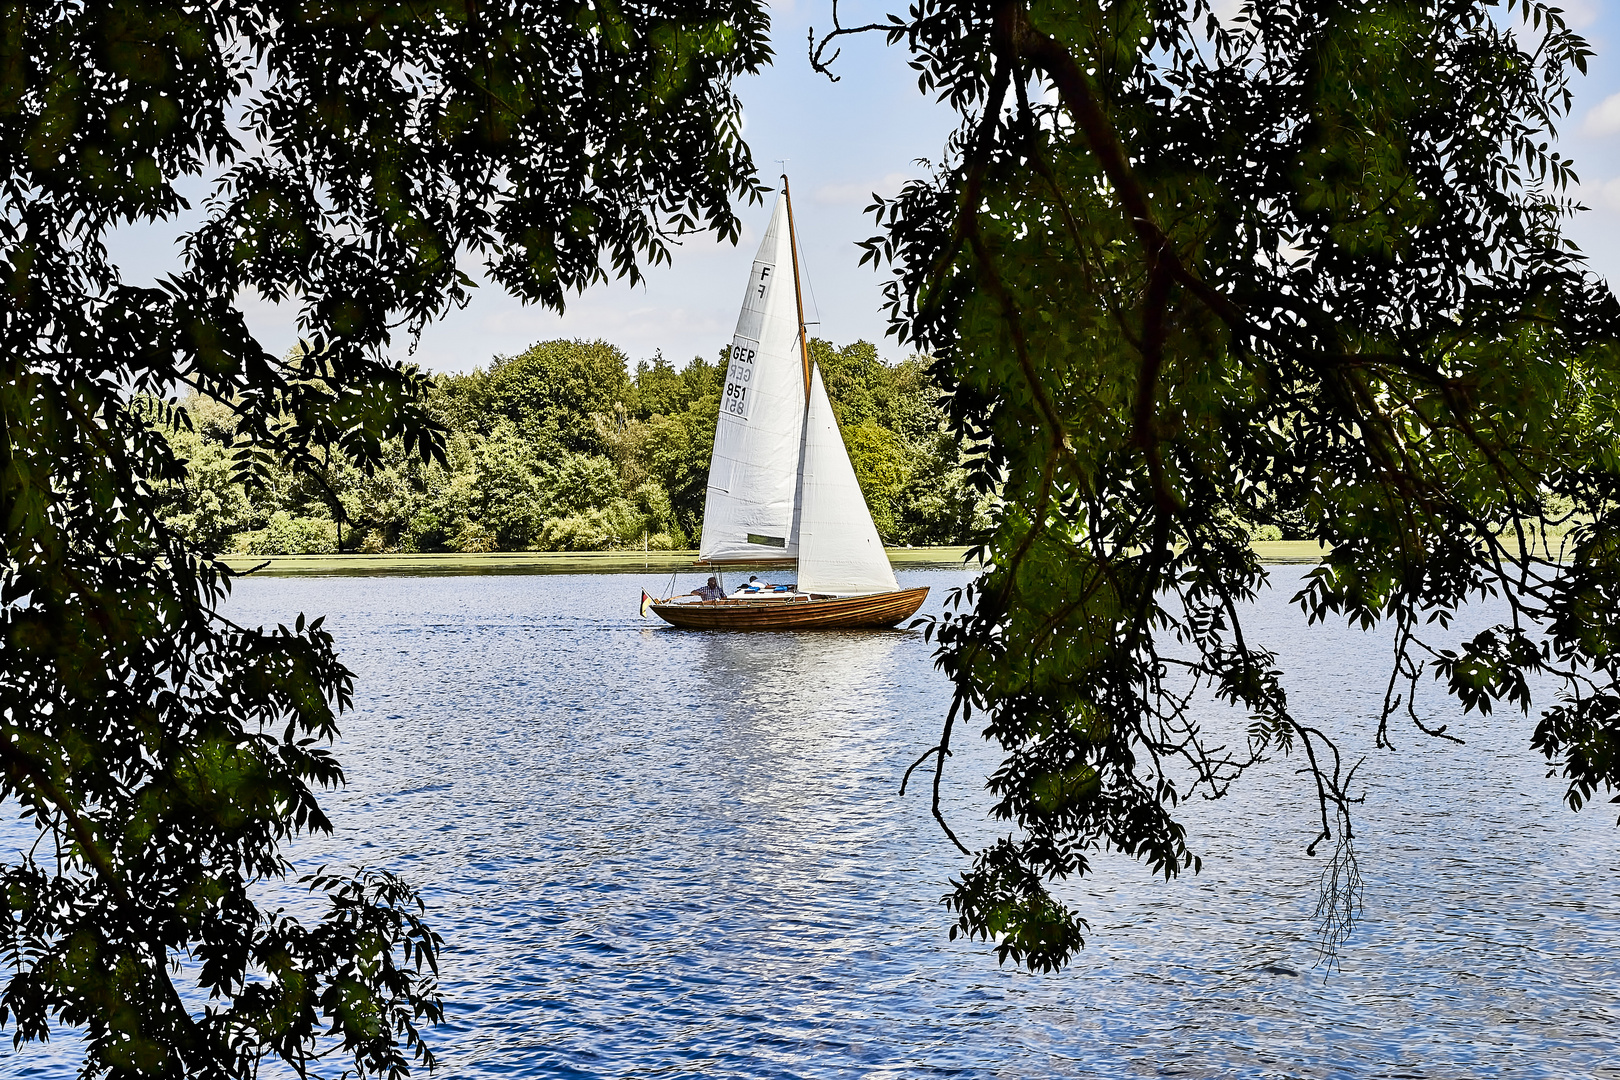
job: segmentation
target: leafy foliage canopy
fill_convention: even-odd
[[[426,1053],[417,1026],[440,1017],[433,937],[408,886],[385,873],[312,877],[317,922],[259,909],[252,886],[290,871],[279,848],[295,832],[330,829],[313,792],[343,779],[324,742],[351,699],[351,681],[319,621],[266,630],[233,625],[222,609],[231,577],[212,557],[221,504],[189,536],[159,516],[158,494],[188,477],[162,429],[193,425],[176,392],[189,388],[225,412],[236,480],[279,467],[317,478],[334,455],[372,469],[390,442],[419,459],[443,458],[443,429],[422,409],[423,378],[385,355],[388,346],[468,296],[463,259],[483,259],[491,276],[520,297],[561,308],[567,290],[667,258],[671,235],[700,228],[736,238],[732,199],[759,197],[730,83],[768,60],[765,13],[752,0],[335,4],[266,0],[13,1],[0,5],[0,797],[38,827],[39,844],[0,868],[0,1018],[20,1045],[63,1025],[83,1028],[86,1076],[247,1076],[275,1057],[302,1073],[331,1053],[360,1075],[400,1075]],[[149,287],[128,283],[107,256],[108,232],[127,222],[176,223],[189,212],[181,270]],[[241,302],[252,294],[296,305],[306,344],[285,360],[266,352],[246,329]]]
[[[994,939],[1000,956],[1041,969],[1064,964],[1082,944],[1084,923],[1051,887],[1113,849],[1169,876],[1199,865],[1174,810],[1190,795],[1218,796],[1251,766],[1282,750],[1301,755],[1317,790],[1321,822],[1309,849],[1333,841],[1328,880],[1353,884],[1351,756],[1292,710],[1275,656],[1243,635],[1242,606],[1266,582],[1241,523],[1272,520],[1283,506],[1298,530],[1332,549],[1295,598],[1304,617],[1391,628],[1396,658],[1373,739],[1382,748],[1421,678],[1436,676],[1465,709],[1531,708],[1530,686],[1547,677],[1559,689],[1543,710],[1532,743],[1567,780],[1571,808],[1620,785],[1620,476],[1612,429],[1620,377],[1620,306],[1560,233],[1574,171],[1550,146],[1590,50],[1554,7],[1461,0],[1250,0],[1224,20],[1206,0],[914,2],[907,15],[873,27],[838,27],[811,52],[815,64],[840,34],[878,30],[909,50],[920,84],[963,115],[936,175],[873,207],[883,228],[866,255],[899,271],[888,296],[896,331],[938,357],[958,434],[981,445],[977,483],[1002,495],[985,548],[993,565],[936,631],[958,696],[932,760],[942,769],[956,725],[978,714],[1005,757],[989,782],[1010,834],[974,856],[950,897],[962,932]],[[1504,604],[1501,623],[1465,641],[1446,638],[1460,605],[1487,597]],[[1201,689],[1250,718],[1245,732],[1209,730],[1193,702]]]
[[[381,444],[379,462],[366,469],[335,453],[314,470],[273,467],[246,485],[233,477],[234,427],[228,407],[195,395],[182,402],[193,427],[161,429],[186,467],[185,480],[160,490],[159,513],[186,535],[214,549],[242,555],[553,550],[672,549],[697,544],[719,404],[719,365],[697,357],[679,372],[660,356],[640,364],[628,379],[625,354],[604,342],[549,341],[470,373],[438,375],[427,388],[426,409],[447,428],[445,461],[422,462],[396,437]],[[864,341],[838,349],[816,338],[809,345],[824,369],[861,485],[887,543],[960,543],[973,529],[984,500],[968,487],[960,450],[946,430],[938,391],[922,357],[887,365]]]

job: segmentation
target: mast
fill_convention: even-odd
[[[796,244],[796,232],[794,228],[790,194],[787,175],[783,172],[782,176],[784,197],[786,204],[789,229],[790,249],[792,258],[799,333],[803,368],[805,397],[808,405],[811,389],[811,363],[808,351],[800,279],[800,272]]]

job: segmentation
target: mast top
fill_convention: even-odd
[[[793,265],[793,272],[798,323],[798,333],[801,350],[804,383],[805,401],[809,403],[811,387],[811,361],[809,356],[802,298],[799,262],[797,254],[796,238],[788,177],[785,171],[780,175],[783,181],[783,194],[786,204],[789,229],[790,249]]]

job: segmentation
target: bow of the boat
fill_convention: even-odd
[[[912,588],[889,594],[883,594],[886,598],[886,603],[882,608],[881,615],[886,621],[882,624],[891,626],[911,617],[918,611],[929,593],[929,587]]]

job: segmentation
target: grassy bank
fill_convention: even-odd
[[[266,576],[405,576],[519,574],[583,574],[684,571],[698,573],[695,550],[651,552],[524,552],[479,554],[307,555],[258,557],[232,556],[224,560],[235,569]],[[888,548],[889,559],[897,569],[952,568],[961,566],[968,548],[963,546]],[[1316,562],[1324,550],[1314,542],[1257,542],[1253,546],[1263,561],[1279,563]]]
[[[456,553],[364,555],[296,555],[263,557],[233,556],[224,559],[233,569],[265,576],[421,576],[444,575],[623,573],[648,570],[668,571],[690,567],[696,555],[695,551],[619,552],[521,552],[468,554]]]
[[[522,552],[475,554],[311,555],[257,557],[231,556],[225,560],[232,568],[268,576],[410,576],[488,574],[582,574],[686,571],[697,574],[696,550],[642,552],[624,551],[596,552]],[[892,563],[899,569],[959,566],[968,548],[963,546],[887,549]],[[778,568],[790,568],[792,563],[781,563]]]
[[[1251,547],[1264,563],[1316,563],[1324,558],[1330,549],[1315,541],[1288,541],[1251,541]]]

